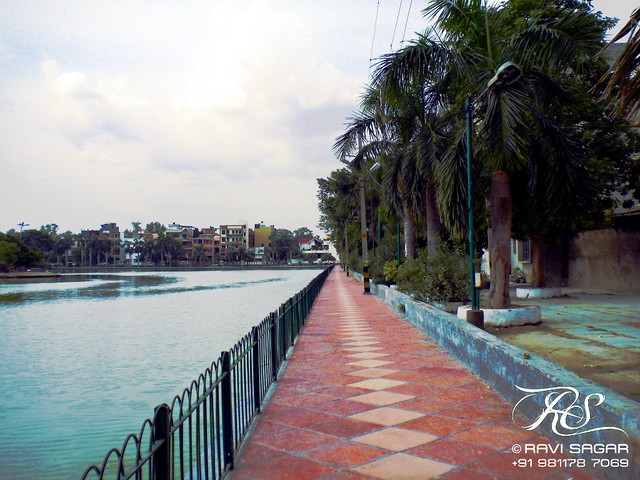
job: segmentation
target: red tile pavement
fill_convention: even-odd
[[[602,478],[598,472],[583,469],[551,468],[520,468],[513,462],[518,458],[531,458],[535,466],[537,457],[512,454],[511,445],[526,443],[557,443],[538,432],[528,432],[513,425],[510,405],[459,362],[451,357],[427,336],[406,322],[374,296],[362,294],[362,285],[335,268],[320,293],[274,393],[257,419],[228,477],[237,480],[317,479],[330,480],[386,479],[390,480],[459,479],[537,479]],[[403,431],[407,441],[398,441]]]

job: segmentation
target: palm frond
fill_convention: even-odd
[[[611,73],[600,79],[599,84],[606,84],[603,98],[612,98],[616,101],[615,116],[629,120],[640,126],[640,119],[636,118],[640,110],[640,29],[638,25],[640,21],[640,8],[634,10],[628,22],[622,29],[611,41],[608,47],[628,34],[630,35],[626,45],[622,53],[614,63]]]
[[[461,127],[454,130],[453,136],[449,138],[449,146],[437,164],[434,173],[435,180],[439,187],[436,193],[436,200],[439,211],[443,213],[442,218],[444,224],[454,237],[462,238],[467,233],[467,218],[466,147],[465,130]]]
[[[390,212],[400,218],[403,214],[402,187],[400,179],[402,163],[402,156],[397,152],[392,152],[384,157],[384,165],[382,182],[383,188],[383,197],[390,208]]]
[[[482,150],[482,156],[492,167],[495,172],[503,170],[512,172],[521,168],[526,164],[526,155],[528,144],[528,129],[526,123],[527,113],[526,102],[527,96],[523,89],[511,84],[509,88],[490,92],[488,98],[488,106],[480,134]]]
[[[436,38],[432,38],[432,30],[427,30],[427,32],[398,51],[390,54],[384,55],[376,62],[372,76],[372,84],[384,91],[392,89],[405,89],[409,86],[417,84],[424,84],[434,79],[442,77],[453,65],[465,66],[464,62],[457,61],[459,53],[446,44]],[[467,72],[460,73],[461,77]]]
[[[423,10],[423,14],[428,18],[432,20],[450,35],[458,36],[469,35],[482,35],[483,31],[482,27],[483,23],[482,19],[485,5],[483,0],[431,0],[428,6]]]
[[[569,69],[579,73],[584,72],[589,66],[591,60],[600,47],[603,33],[601,25],[595,21],[593,15],[583,11],[567,11],[558,18],[544,21],[535,17],[529,20],[529,27],[524,29],[511,39],[509,49],[513,56],[513,60],[526,69],[533,67],[559,72]]]

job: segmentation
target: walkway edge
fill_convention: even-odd
[[[431,337],[443,348],[459,360],[490,385],[508,401],[514,405],[526,395],[514,386],[530,388],[573,387],[580,392],[579,406],[583,406],[584,396],[593,393],[602,393],[607,398],[603,404],[592,409],[592,414],[597,414],[589,423],[589,428],[606,427],[617,427],[623,429],[629,437],[616,430],[602,430],[575,437],[560,437],[552,430],[550,421],[543,422],[541,427],[550,437],[567,446],[578,443],[620,444],[625,443],[629,445],[630,471],[626,469],[602,469],[607,478],[640,478],[640,404],[578,376],[574,373],[547,360],[530,354],[521,348],[507,343],[459,319],[454,315],[444,312],[424,303],[415,301],[409,296],[383,285],[372,285],[372,292],[395,310],[402,313],[406,319]],[[530,401],[524,402],[518,411],[533,419],[538,418],[546,408],[543,395],[535,395]],[[595,457],[591,452],[575,456],[589,459]]]

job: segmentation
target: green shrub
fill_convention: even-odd
[[[397,286],[398,290],[408,294],[420,301],[429,301],[425,291],[426,265],[419,259],[411,259],[409,258],[397,269]]]
[[[525,283],[526,281],[526,277],[524,271],[519,267],[517,266],[512,269],[512,272],[510,276],[510,281],[514,283]]]
[[[406,261],[398,270],[398,289],[413,296],[416,300],[430,302],[441,302],[466,301],[469,297],[469,283],[467,257],[459,247],[451,247],[443,242],[434,253],[428,254],[426,250],[420,251],[417,259]]]
[[[397,282],[397,272],[398,274],[397,260],[388,260],[383,266],[382,273],[383,279],[387,285],[394,284]]]
[[[377,284],[391,285],[396,283],[397,273],[397,260],[386,260],[382,257],[376,256],[370,259],[370,278]]]

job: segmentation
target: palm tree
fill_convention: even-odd
[[[436,244],[439,227],[439,218],[434,205],[434,196],[429,194],[432,183],[431,141],[427,132],[433,132],[429,127],[429,110],[419,82],[413,82],[413,90],[398,88],[393,84],[374,81],[363,96],[360,111],[349,119],[347,131],[335,141],[334,151],[338,157],[355,171],[361,173],[377,160],[384,165],[383,194],[392,214],[403,219],[405,231],[405,252],[408,258],[415,258],[416,240],[415,220],[426,217],[428,243],[430,247]],[[345,160],[353,155],[351,163]],[[416,141],[421,136],[422,142]]]
[[[193,251],[193,260],[192,258],[193,265],[200,265],[200,266],[207,262],[208,258],[206,254],[206,250],[204,245],[196,245]]]
[[[442,100],[437,114],[445,121],[440,131],[446,132],[449,147],[439,157],[434,169],[439,210],[445,224],[453,235],[462,236],[466,229],[466,175],[464,126],[461,103],[466,94],[476,99],[475,106],[478,131],[475,143],[478,172],[485,170],[490,176],[490,208],[492,232],[490,250],[492,265],[489,307],[504,308],[510,305],[509,287],[511,226],[513,205],[511,187],[511,175],[529,168],[532,139],[544,131],[561,129],[553,117],[547,116],[544,106],[559,95],[557,79],[587,67],[588,60],[599,47],[603,34],[601,25],[596,25],[585,9],[559,9],[556,17],[550,20],[535,13],[515,23],[508,7],[493,7],[480,0],[432,0],[423,12],[434,21],[434,27],[408,46],[398,52],[383,57],[376,68],[376,79],[405,89],[419,79],[424,79],[424,95]],[[498,87],[486,89],[498,66],[508,60],[518,63],[523,71],[522,78],[508,88]],[[571,145],[558,145],[564,158],[571,155]]]

